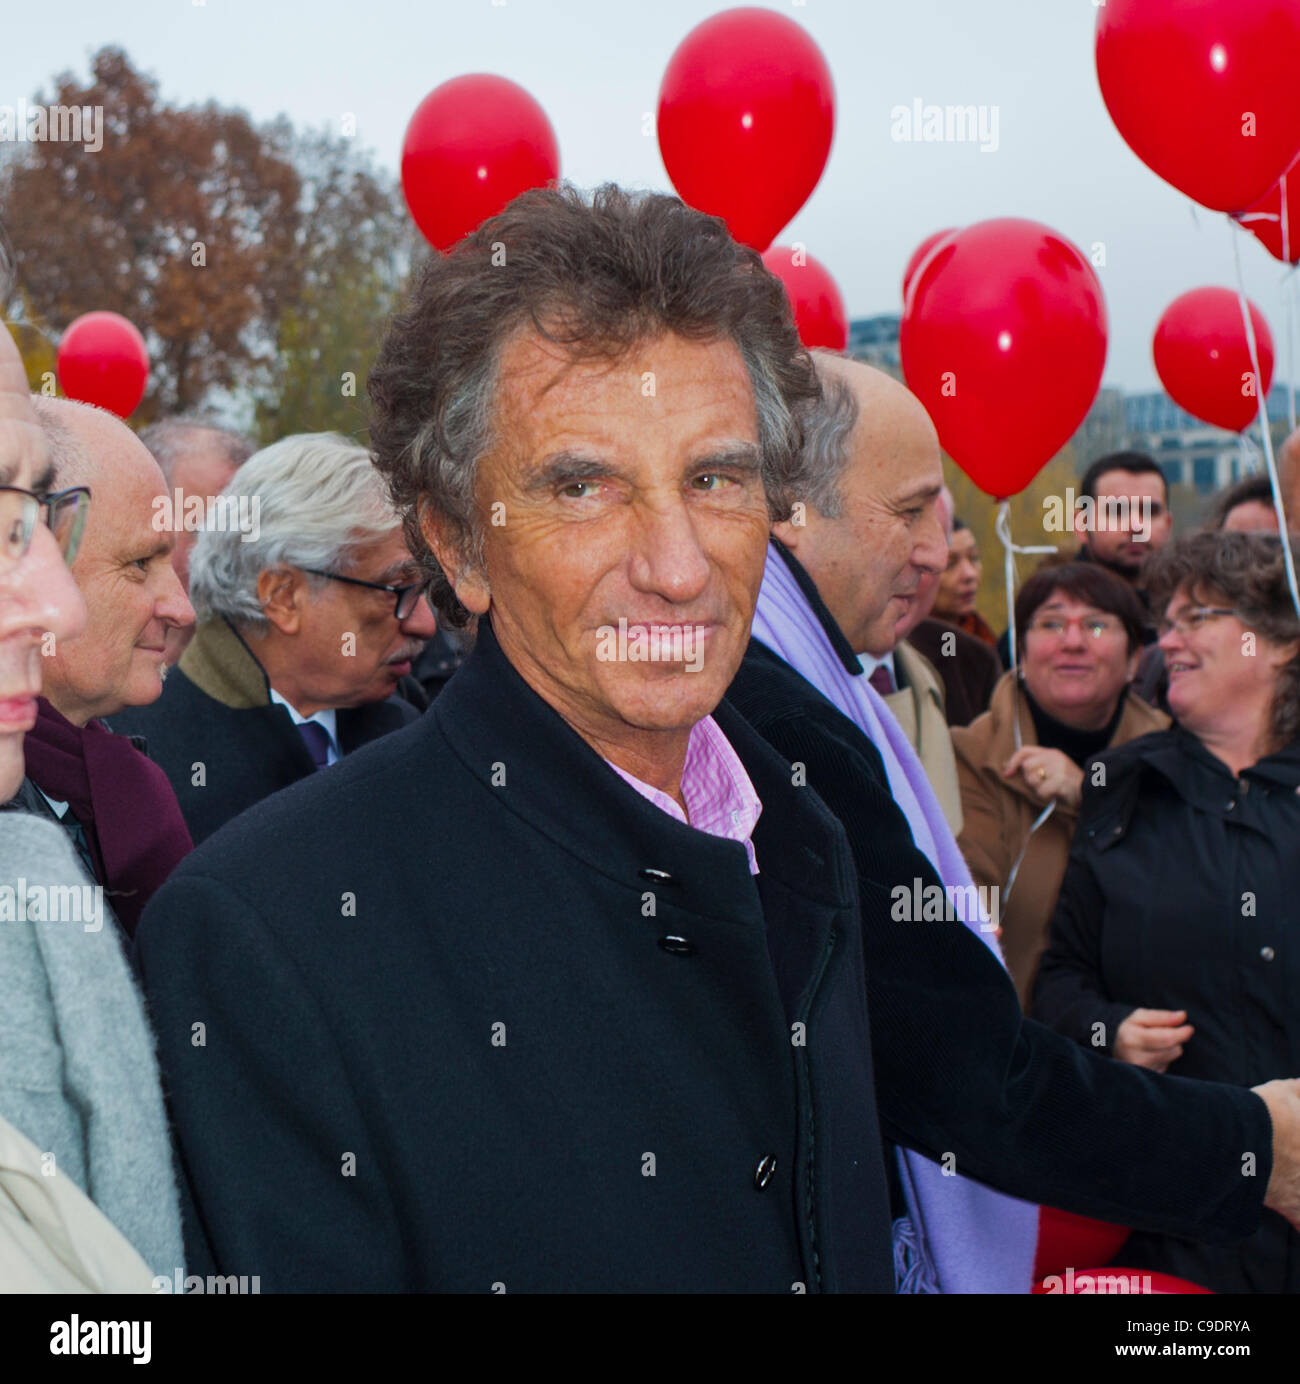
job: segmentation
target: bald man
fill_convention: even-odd
[[[37,721],[25,744],[26,779],[17,797],[23,807],[58,819],[69,832],[92,876],[103,885],[119,922],[129,936],[148,898],[192,845],[167,777],[126,737],[115,735],[98,719],[154,701],[161,695],[167,632],[193,624],[194,613],[171,563],[174,534],[157,526],[155,500],[166,492],[159,466],[127,426],[111,414],[84,404],[38,397],[33,400],[55,470],[54,489],[88,485],[93,497],[71,573],[86,605],[85,630],[73,640],[56,642],[54,656],[44,659],[44,694],[38,701]]]
[[[1023,1164],[1024,1150],[1007,1133],[1020,1119],[1000,1121],[996,1113],[1017,1102],[1003,1087],[1020,1021],[1019,1001],[996,956],[997,904],[981,902],[924,765],[887,703],[892,691],[876,673],[883,660],[859,655],[892,650],[946,562],[947,542],[941,506],[942,474],[937,435],[923,407],[901,384],[871,367],[817,352],[825,398],[803,420],[809,487],[788,522],[775,525],[747,654],[726,696],[841,821],[853,851],[860,889],[876,1082],[883,1113],[937,1080],[974,1111],[967,1132],[983,1157]],[[958,1156],[955,1180],[912,1152],[890,1148],[887,1155],[899,1280],[952,1292],[1024,1292],[1028,1288],[1037,1230],[1037,1209],[960,1178],[974,1167],[970,1155]],[[986,1014],[988,1027],[975,1042],[954,1015]],[[911,830],[911,841],[897,838],[895,802]],[[924,733],[948,740],[939,712]],[[946,898],[948,908],[917,907],[917,900]]]

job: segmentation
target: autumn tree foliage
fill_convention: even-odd
[[[286,117],[258,127],[241,111],[206,105],[182,107],[166,103],[154,78],[137,71],[121,49],[104,48],[92,58],[90,82],[65,74],[33,103],[103,107],[103,145],[95,152],[73,142],[9,144],[0,169],[0,210],[13,250],[14,272],[4,307],[42,362],[69,321],[87,310],[108,309],[130,318],[146,336],[152,365],[149,392],[132,422],[201,407],[217,392],[252,407],[263,440],[297,430],[359,425],[357,407],[376,336],[408,271],[416,240],[396,188],[345,135],[296,132]],[[341,378],[349,370],[358,376],[354,398]]]

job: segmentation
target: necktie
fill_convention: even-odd
[[[330,740],[329,734],[318,722],[308,721],[298,725],[298,729],[310,752],[317,770],[327,766]]]
[[[868,680],[871,686],[883,697],[887,697],[897,690],[892,676],[887,666],[882,663],[874,669],[869,676]]]

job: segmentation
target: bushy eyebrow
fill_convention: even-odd
[[[577,483],[587,482],[609,477],[626,480],[628,475],[613,463],[588,455],[569,452],[560,452],[546,458],[524,484],[525,492],[542,493]],[[744,443],[689,460],[683,471],[683,478],[712,470],[726,469],[754,476],[761,475],[761,453],[757,445]]]

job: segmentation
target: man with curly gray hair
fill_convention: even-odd
[[[866,975],[863,932],[888,923],[889,890],[861,890],[848,840],[800,765],[780,757],[723,699],[746,651],[773,521],[793,516],[806,480],[799,419],[821,394],[779,282],[715,220],[670,197],[604,187],[589,198],[569,187],[531,190],[424,269],[369,378],[376,457],[444,618],[479,620],[475,649],[421,721],[257,808],[193,854],[156,897],[137,950],[158,1029],[192,1209],[190,1259],[225,1274],[259,1274],[263,1291],[894,1291],[895,1269],[882,1130],[939,1160],[945,1150],[1012,1194],[1058,1177],[1071,1209],[1226,1236],[1247,1232],[1261,1192],[1186,1140],[1188,1108],[1215,1101],[1112,1070],[1048,1033],[1023,1038],[1014,990],[979,941],[958,924],[946,993],[903,988],[931,1060],[877,1097],[867,995],[887,1009],[892,977]],[[886,790],[877,791],[864,827],[897,878],[933,875]],[[1261,1183],[1272,1169],[1268,1109],[1249,1092],[1215,1104],[1223,1149],[1259,1148]],[[978,1007],[963,1005],[959,981],[982,965],[1002,1036],[988,1048]],[[976,1061],[988,1067],[994,1100],[972,1101],[956,1076]],[[924,973],[940,927],[917,923],[913,978]],[[909,1041],[884,1028],[878,1038],[901,1067]],[[1036,1121],[1043,1092],[1061,1084],[1049,1128]],[[1175,1151],[1190,1171],[1176,1190],[1162,1157]],[[204,1048],[191,1042],[196,1015],[208,1016]]]
[[[216,502],[210,504],[190,561],[190,589],[200,625],[156,704],[115,718],[114,728],[145,736],[152,757],[167,771],[196,842],[252,804],[413,719],[417,711],[395,693],[437,625],[381,478],[366,450],[337,434],[290,435],[244,462]]]

